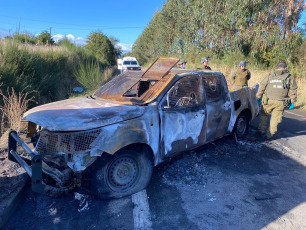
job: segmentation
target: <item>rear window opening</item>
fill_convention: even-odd
[[[147,81],[140,81],[137,83],[125,93],[122,95],[125,97],[140,97],[154,85],[158,81],[156,80],[151,80]]]

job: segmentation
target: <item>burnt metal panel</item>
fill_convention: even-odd
[[[223,75],[214,73],[207,74],[203,73],[205,74],[201,74],[203,81],[204,89],[206,97],[206,105],[208,121],[207,132],[206,136],[208,141],[212,141],[216,139],[224,136],[227,130],[229,122],[231,115],[231,101],[226,92],[227,90]]]
[[[172,80],[175,75],[172,73],[170,73],[161,79],[149,89],[146,93],[141,96],[140,100],[144,101],[147,103],[149,103],[157,98],[160,94],[167,86]]]
[[[161,57],[154,62],[148,69],[145,73],[141,72],[135,72],[127,71],[119,75],[103,86],[94,93],[92,97],[98,97],[105,100],[109,100],[113,101],[117,103],[126,104],[134,104],[139,105],[146,104],[157,98],[158,96],[170,81],[170,78],[174,78],[175,74],[169,72],[179,59],[177,58],[165,58]]]
[[[119,97],[119,98],[129,89],[139,81],[144,72],[142,71],[125,71],[104,85],[94,92],[93,96],[98,97],[105,99],[113,99],[117,97]]]
[[[159,80],[165,76],[176,64],[180,59],[179,58],[171,57],[160,57],[154,61],[152,65],[148,68],[142,76],[142,80]]]
[[[256,98],[256,88],[252,87],[246,87],[239,90],[233,92],[229,92],[228,94],[232,101],[231,106],[232,113],[228,129],[228,133],[232,131],[238,116],[242,111],[246,109],[250,111],[252,116],[251,118],[253,119],[258,115],[259,111],[259,107]],[[240,101],[241,104],[239,108],[235,109],[234,103],[237,101]]]
[[[77,98],[65,100],[40,106],[34,108],[26,112],[23,119],[30,121],[43,127],[51,131],[79,131],[92,129],[134,118],[142,115],[145,111],[145,107],[133,105],[126,105],[115,103],[113,103],[97,98],[96,99],[83,97],[84,98]]]
[[[157,109],[157,105],[149,105],[145,113],[140,117],[136,119],[127,120],[122,122],[107,126],[101,128],[101,133],[92,144],[96,149],[109,154],[113,154],[128,145],[140,143],[146,144],[151,147],[155,157],[155,164],[161,161],[158,156],[159,148],[159,135],[160,131],[159,122],[159,115]]]
[[[174,85],[165,96],[159,105],[159,110],[161,122],[160,126],[161,132],[161,147],[162,157],[171,157],[176,154],[185,150],[189,150],[204,144],[205,143],[206,123],[206,115],[205,106],[203,103],[203,96],[202,85],[198,75],[194,75],[192,76],[186,76],[176,82]]]
[[[161,150],[164,157],[171,157],[176,154],[180,152],[189,150],[202,145],[205,143],[205,131],[207,119],[206,118],[205,106],[202,104],[189,107],[184,107],[165,109],[160,109],[161,123]]]

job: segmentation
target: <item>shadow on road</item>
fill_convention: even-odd
[[[306,157],[299,159],[284,150],[279,150],[273,146],[272,142],[262,143],[255,135],[255,129],[251,129],[247,137],[237,143],[233,137],[227,137],[180,156],[167,163],[156,168],[152,182],[148,189],[151,211],[155,217],[154,225],[156,229],[166,229],[167,219],[188,219],[184,223],[191,229],[261,229],[268,226],[279,229],[296,229],[305,227],[304,219],[299,214],[305,212],[305,207],[301,206],[306,200],[305,190],[306,186]],[[301,122],[286,117],[283,122],[290,124],[290,132],[294,131],[293,135],[304,135]],[[177,206],[178,202],[183,208],[183,213]],[[305,165],[297,162],[304,160]],[[160,194],[162,189],[163,196],[153,194]],[[158,209],[151,208],[157,205]],[[173,200],[173,196],[178,197]],[[284,124],[285,128],[289,125]],[[172,192],[177,190],[180,192]]]

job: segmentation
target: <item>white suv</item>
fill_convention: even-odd
[[[118,69],[122,72],[126,71],[127,70],[141,70],[141,67],[138,62],[136,58],[132,57],[124,57],[123,59],[119,59],[117,60],[118,64]]]

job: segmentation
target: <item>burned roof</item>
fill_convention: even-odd
[[[170,78],[175,75],[169,71],[176,65],[180,58],[159,57],[145,72],[137,71],[126,71],[119,75],[96,91],[93,95],[94,97],[98,97],[102,99],[111,100],[118,102],[130,104],[145,104],[155,99],[159,94],[165,87],[170,80]]]
[[[94,92],[93,97],[97,97],[106,100],[114,101],[118,103],[143,105],[151,102],[158,97],[158,95],[162,92],[175,76],[179,74],[189,73],[194,72],[192,73],[196,74],[204,71],[200,70],[181,69],[173,68],[179,60],[179,58],[165,57],[159,57],[145,72],[141,71],[126,71],[122,73],[100,88]],[[208,73],[213,74],[218,72],[210,72]]]

